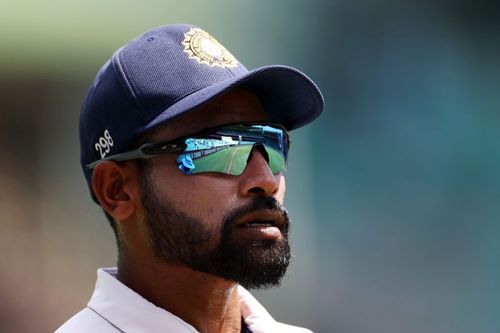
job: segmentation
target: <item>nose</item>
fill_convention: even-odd
[[[240,176],[241,180],[239,186],[240,194],[243,196],[254,196],[271,197],[275,195],[278,191],[280,183],[280,175],[274,175],[269,167],[266,159],[262,154],[260,150],[254,148],[251,154],[252,154],[242,175]]]

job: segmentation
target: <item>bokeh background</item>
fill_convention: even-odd
[[[85,305],[93,289],[96,267],[115,265],[116,250],[113,235],[98,207],[91,202],[80,168],[77,129],[80,104],[98,68],[108,59],[112,52],[128,40],[155,26],[170,23],[194,23],[208,30],[249,68],[275,63],[290,64],[308,73],[323,90],[327,109],[315,124],[295,132],[288,177],[287,205],[294,220],[292,243],[296,257],[281,289],[255,293],[277,319],[311,328],[317,332],[500,333],[500,10],[499,1],[427,1],[351,0],[131,1],[0,0],[0,332],[50,332]]]

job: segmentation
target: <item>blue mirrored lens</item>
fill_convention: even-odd
[[[186,147],[182,154],[178,156],[177,163],[180,170],[187,174],[193,174],[203,172],[216,172],[234,175],[241,175],[246,167],[249,156],[255,146],[260,146],[264,147],[269,167],[274,174],[282,171],[286,168],[286,164],[288,149],[288,136],[285,130],[277,126],[271,125],[241,124],[223,127],[211,133],[198,137],[190,137],[183,140]]]

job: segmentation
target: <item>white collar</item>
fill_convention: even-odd
[[[178,317],[163,309],[156,306],[123,284],[116,278],[117,268],[102,268],[97,271],[97,280],[95,290],[88,304],[88,307],[122,332],[158,332],[161,327],[164,331],[179,332],[198,332],[195,328]]]
[[[198,332],[195,328],[178,317],[150,302],[123,284],[115,277],[117,273],[117,268],[102,268],[97,271],[98,276],[94,292],[88,304],[88,308],[96,313],[120,331],[125,332],[138,332],[151,333],[161,331],[168,332],[191,333]],[[284,324],[276,322],[258,301],[243,287],[238,287],[239,302],[243,318],[253,333],[280,332]],[[294,331],[295,327],[285,325],[287,329]]]

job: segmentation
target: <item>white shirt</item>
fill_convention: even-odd
[[[150,302],[120,282],[116,277],[117,269],[113,268],[104,269],[102,268],[97,270],[97,280],[95,290],[86,308],[79,312],[60,327],[55,333],[115,333],[119,332],[134,333],[174,332],[185,333],[191,333],[198,332],[195,328],[178,317]],[[313,333],[309,330],[277,322],[271,316],[257,300],[243,287],[239,286],[238,291],[241,312],[245,322],[253,333],[286,333]]]

